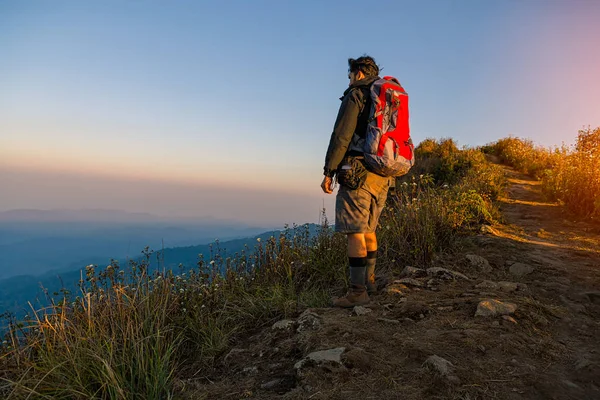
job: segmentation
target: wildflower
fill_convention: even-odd
[[[186,290],[182,288],[178,291],[180,291],[180,293],[184,293],[185,291]]]
[[[184,308],[182,309],[183,313],[186,313],[188,311],[186,310],[188,309]]]
[[[204,303],[201,307],[201,308],[205,308],[205,307]]]
[[[214,265],[215,263],[214,259],[213,261],[212,259],[210,262],[210,265]]]
[[[261,238],[257,238],[257,242],[260,242],[261,240]]]

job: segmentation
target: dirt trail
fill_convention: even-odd
[[[413,271],[413,280],[387,286],[390,292],[375,296],[365,315],[356,315],[352,310],[312,309],[280,329],[266,329],[238,344],[212,375],[184,382],[186,398],[333,399],[600,399],[600,228],[587,222],[570,220],[559,205],[543,201],[538,182],[506,167],[510,187],[500,204],[505,223],[483,228],[485,233],[465,239],[461,251],[439,258],[432,267],[441,267],[464,274],[469,280],[431,269],[427,277],[420,271]],[[516,304],[517,309],[511,316],[475,317],[479,303],[490,299]],[[341,360],[322,363],[309,362],[297,370],[295,364],[311,352],[344,347]],[[438,363],[437,368],[426,360],[434,354],[453,364]],[[467,254],[481,256],[490,263],[481,262]]]

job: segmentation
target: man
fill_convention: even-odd
[[[348,308],[369,303],[369,294],[376,293],[375,272],[377,249],[376,229],[380,215],[385,203],[392,178],[383,177],[364,169],[363,145],[371,107],[370,88],[371,84],[378,79],[379,69],[374,59],[368,56],[364,56],[357,59],[348,59],[350,87],[345,91],[331,137],[325,160],[324,177],[321,186],[324,193],[331,194],[333,190],[333,177],[337,174],[340,185],[336,198],[335,230],[346,234],[348,241],[348,256],[350,275],[350,285],[348,293],[344,296],[333,300],[333,306]]]

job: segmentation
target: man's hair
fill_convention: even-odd
[[[357,59],[349,58],[348,61],[349,71],[355,73],[359,71],[363,73],[366,77],[373,76],[377,76],[379,73],[379,67],[373,58],[367,55],[363,55]]]

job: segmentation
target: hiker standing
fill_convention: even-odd
[[[329,195],[333,190],[333,179],[336,175],[340,186],[336,196],[335,219],[335,231],[347,234],[348,241],[348,255],[350,275],[350,285],[348,293],[344,296],[333,300],[333,305],[339,307],[351,307],[368,303],[370,294],[376,293],[375,272],[377,252],[376,228],[387,198],[388,190],[395,176],[406,173],[413,163],[412,144],[408,135],[408,97],[402,88],[393,77],[379,78],[379,68],[374,59],[368,56],[364,56],[357,59],[348,59],[348,70],[349,86],[344,93],[325,158],[324,175],[320,188]],[[397,124],[401,125],[397,104],[396,108],[386,106],[386,92],[390,86],[396,92],[387,92],[388,97],[400,102],[398,94],[405,95],[405,112],[401,117],[406,119],[405,128],[407,138],[401,142],[410,147],[410,155],[406,155],[408,160],[398,156],[399,146],[392,141],[385,142],[379,147],[379,140],[384,132],[389,131],[392,136]],[[381,165],[384,169],[371,168],[367,169],[368,164],[365,159],[365,149],[369,147],[367,133],[377,135],[379,131],[376,146],[381,150],[379,156],[366,154],[367,157],[381,159],[389,156],[389,152],[394,154],[392,160],[385,159]],[[384,106],[380,114],[388,115],[382,119],[373,115],[371,90],[375,81],[379,86],[375,89],[382,89],[383,101],[376,101]],[[389,166],[398,167],[399,158],[403,160],[400,173]],[[385,129],[377,128],[377,123],[386,125]],[[394,82],[385,81],[389,78]]]

